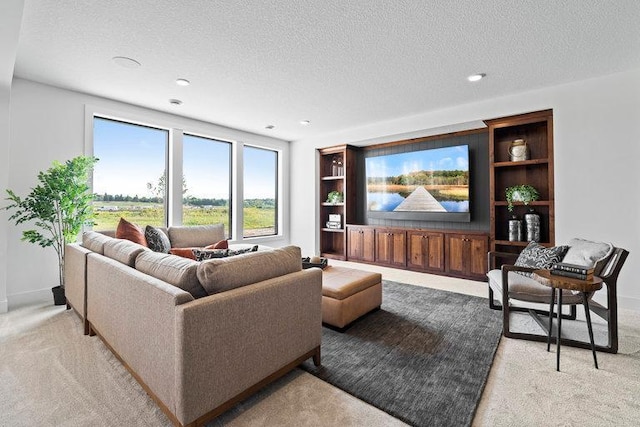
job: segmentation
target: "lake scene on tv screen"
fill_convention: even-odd
[[[366,158],[367,200],[367,210],[371,212],[446,212],[469,213],[469,150],[467,145],[447,147]]]

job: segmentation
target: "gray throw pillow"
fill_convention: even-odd
[[[611,243],[601,242],[595,242],[578,238],[573,238],[568,243],[569,248],[562,262],[582,266],[589,268],[594,267],[594,275],[600,275],[609,257],[615,249]]]
[[[532,241],[527,246],[519,255],[514,265],[516,266],[533,268],[538,269],[550,269],[553,264],[560,262],[563,258],[569,247],[565,245],[547,248],[537,243]],[[533,275],[528,272],[518,272],[518,273],[529,277]]]
[[[148,225],[145,228],[145,236],[148,246],[152,251],[162,253],[169,253],[171,248],[171,244],[167,235],[163,231],[158,228]]]

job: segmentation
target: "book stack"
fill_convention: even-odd
[[[594,269],[588,267],[566,263],[557,263],[552,266],[551,270],[551,274],[561,276],[579,279],[584,280],[592,280],[593,278]]]

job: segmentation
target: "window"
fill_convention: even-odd
[[[184,225],[201,225],[217,223],[224,223],[228,238],[231,230],[231,179],[231,143],[185,134],[183,138],[183,184],[182,207],[183,217],[182,221]]]
[[[277,203],[278,173],[278,152],[274,150],[245,146],[243,151],[244,167],[243,224],[243,237],[250,237],[274,235],[278,233],[277,226],[277,218],[278,214]]]
[[[121,216],[137,224],[162,226],[166,225],[165,203],[166,195],[166,169],[169,134],[167,130],[132,124],[94,116],[93,155],[99,159],[94,168],[93,177],[93,190],[97,196],[94,203],[95,217],[94,230],[114,230]]]

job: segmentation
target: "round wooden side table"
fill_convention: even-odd
[[[549,313],[549,328],[547,340],[547,351],[550,351],[550,346],[552,331],[552,324],[554,305],[554,300],[557,288],[557,303],[558,307],[557,314],[557,361],[557,371],[559,371],[560,363],[560,357],[562,309],[562,304],[563,290],[580,291],[584,307],[592,352],[594,360],[595,368],[598,369],[598,366],[588,300],[589,294],[602,288],[603,280],[599,277],[595,276],[589,280],[584,280],[551,274],[550,270],[537,270],[533,272],[532,278],[542,284],[551,287],[552,292]]]

